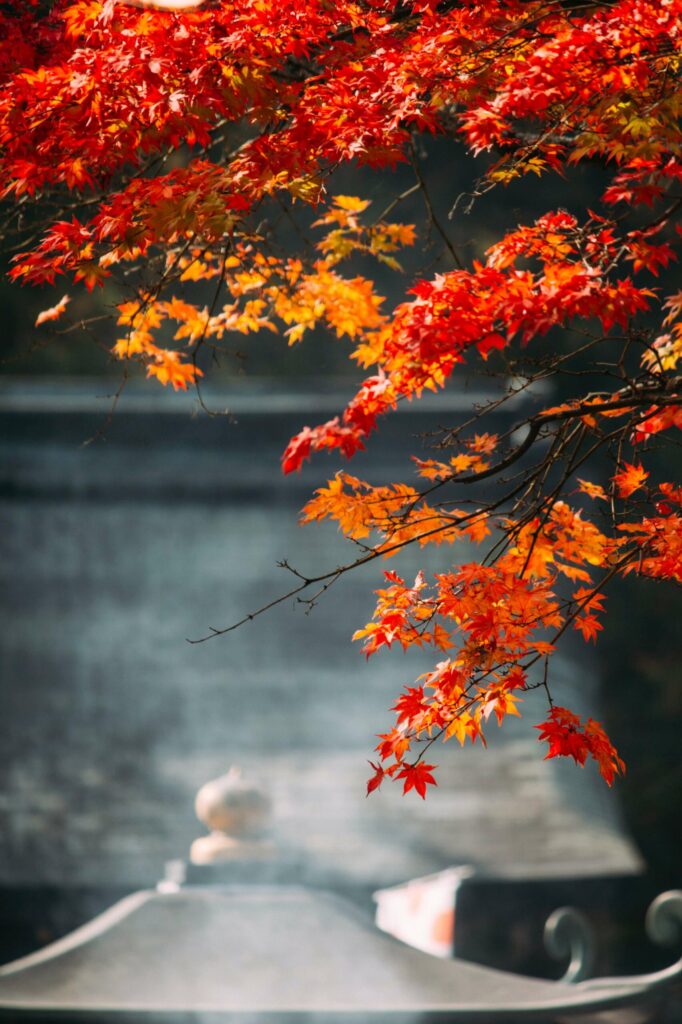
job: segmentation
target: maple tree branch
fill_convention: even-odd
[[[418,187],[421,192],[427,211],[430,224],[434,227],[440,236],[452,258],[455,265],[460,270],[464,269],[464,264],[451,241],[448,235],[437,216],[423,176],[420,169],[414,145],[411,146],[411,163],[417,182]]]
[[[372,223],[371,227],[375,227],[380,223],[402,202],[421,189],[418,181],[415,185],[409,187],[392,200]]]
[[[452,477],[457,483],[466,484],[480,481],[499,474],[515,463],[530,449],[537,438],[545,421],[538,419],[526,421],[528,426],[528,433],[522,442],[505,458],[495,465],[475,473]]]
[[[294,598],[314,584],[330,581],[330,585],[346,573],[383,556],[397,552],[408,546],[439,533],[460,529],[462,525],[483,515],[490,516],[494,510],[505,504],[526,485],[526,479],[510,493],[491,505],[483,513],[479,509],[462,517],[451,517],[451,522],[446,527],[442,524],[397,543],[380,545],[354,561],[315,576],[305,576],[285,562],[279,564],[301,579],[300,584],[229,626],[221,628],[209,627],[210,633],[203,637],[187,640],[193,645],[230,632],[287,600]],[[595,449],[602,446],[608,440],[608,436],[600,439],[594,447],[580,459],[580,463],[571,466],[561,481],[555,488],[553,494],[542,502],[543,507],[559,493],[578,465],[590,457]],[[515,449],[511,461],[505,460],[494,468],[494,472],[500,472],[528,450],[537,436],[537,431],[529,441],[528,436],[519,448]],[[615,408],[629,407],[635,404],[632,399],[615,400],[610,407]],[[617,436],[629,429],[629,425],[615,429],[611,436]],[[552,419],[569,419],[563,414],[545,416],[545,422]],[[588,411],[595,412],[594,405],[588,405],[582,414]],[[643,401],[638,404],[649,404],[651,399],[641,396]],[[539,430],[543,423],[535,421],[533,425]],[[462,478],[455,478],[455,482],[471,482]],[[489,471],[484,471],[485,476],[490,475]],[[603,408],[609,407],[608,403],[604,403]],[[521,446],[524,450],[519,454]]]
[[[499,463],[476,473],[465,475],[453,475],[451,479],[459,483],[467,484],[480,481],[499,474],[519,460],[531,447],[537,438],[542,427],[549,422],[597,415],[601,412],[630,408],[641,405],[682,405],[682,396],[673,392],[679,387],[680,379],[675,379],[672,386],[654,387],[647,389],[642,388],[626,398],[596,403],[586,401],[576,404],[573,408],[540,413],[516,427],[512,432],[527,424],[528,433],[521,444]]]
[[[557,449],[552,448],[539,465],[523,477],[525,490],[512,508],[511,514],[516,517],[513,526],[504,532],[500,540],[488,553],[483,560],[483,564],[492,564],[518,537],[524,528],[540,515],[549,514],[556,500],[563,490],[567,481],[583,461],[590,457],[604,442],[600,439],[588,453],[584,454],[581,460],[576,462],[582,441],[583,425],[571,428],[566,437],[560,429],[555,438]],[[577,434],[579,439],[568,466],[563,472],[560,479],[549,493],[543,496],[541,488],[554,465],[558,463],[564,451]],[[532,537],[530,548],[532,552],[542,529],[542,524],[539,524]],[[529,501],[529,494],[534,490],[540,494],[535,501]],[[528,558],[519,576],[524,577],[528,562]],[[524,514],[519,514],[525,505],[528,505]]]
[[[242,625],[256,618],[280,604],[297,596],[310,586],[324,582],[334,577],[338,577],[382,557],[399,551],[408,546],[435,535],[461,526],[467,522],[482,515],[478,509],[471,513],[455,519],[445,527],[441,525],[396,543],[374,548],[366,554],[351,562],[314,576],[307,576],[290,566],[286,560],[279,563],[280,567],[286,568],[302,581],[299,585],[286,592],[229,626],[220,628],[209,626],[210,632],[204,636],[196,638],[186,638],[189,644],[198,644],[233,631]],[[508,493],[489,506],[490,512],[504,505],[516,495],[520,486]]]
[[[603,578],[586,595],[576,602],[574,611],[568,616],[563,624],[552,637],[550,642],[555,645],[584,608],[592,601],[595,596],[603,591],[609,582],[629,564],[633,564],[638,559],[628,552],[624,557],[615,562]],[[532,667],[542,655],[537,655],[533,660],[527,663],[526,667]]]
[[[525,560],[519,574],[519,578],[523,580],[539,538],[551,515],[556,495],[562,491],[567,479],[572,475],[573,469],[572,463],[581,446],[585,431],[584,424],[571,431],[566,442],[567,445],[576,433],[578,438],[573,457],[564,471],[563,478],[556,486],[553,494],[547,496],[544,500],[545,509],[532,538]]]
[[[599,582],[579,600],[568,602],[573,607],[560,628],[554,633],[549,642],[554,646],[569,627],[596,596],[604,590],[613,577],[635,559],[629,553],[614,564]],[[444,736],[450,723],[469,711],[482,699],[480,694],[456,708],[449,722],[426,739],[417,758],[410,763],[415,766],[433,744]],[[544,663],[543,679],[535,684],[526,684],[524,692],[544,687],[550,708],[555,705],[549,686],[549,655],[537,653],[529,660],[523,663],[522,668],[525,673],[542,659]],[[464,697],[481,683],[487,676],[504,668],[505,663],[499,663],[482,675],[472,679],[463,692]]]
[[[199,377],[197,363],[198,355],[206,340],[208,330],[211,320],[215,314],[221,291],[225,282],[228,258],[231,250],[231,242],[229,239],[224,248],[220,271],[212,301],[207,311],[204,326],[201,334],[193,346],[191,356],[194,373],[194,386],[196,395],[202,409],[210,416],[221,416],[226,414],[216,412],[207,407],[204,400]]]

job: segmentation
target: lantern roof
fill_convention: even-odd
[[[557,1012],[569,1016],[646,1000],[652,990],[680,976],[678,967],[636,978],[609,978],[573,985],[518,976],[459,961],[446,961],[424,954],[383,934],[351,904],[332,894],[297,887],[228,886],[179,888],[176,892],[141,891],[125,898],[90,923],[44,949],[0,969],[0,1013],[14,1020],[51,1011],[95,1018],[143,1013],[171,1017],[176,1014],[282,1015],[393,1013],[446,1014],[452,1019],[527,1020]]]

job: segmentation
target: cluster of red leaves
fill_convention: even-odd
[[[437,576],[431,590],[421,573],[410,587],[392,571],[385,574],[391,586],[379,591],[374,620],[356,632],[354,639],[363,639],[366,656],[397,642],[404,648],[428,644],[452,654],[424,676],[421,686],[408,688],[395,705],[397,718],[394,730],[381,736],[377,749],[381,760],[371,781],[374,789],[385,776],[408,779],[402,772],[422,760],[410,761],[413,745],[455,738],[461,743],[484,738],[484,725],[493,714],[499,725],[507,715],[518,715],[519,691],[537,688],[528,682],[530,670],[539,662],[546,664],[555,649],[555,641],[570,622],[587,639],[594,639],[601,626],[598,617],[603,611],[604,596],[593,587],[580,587],[563,600],[558,595],[557,584],[560,573],[570,580],[591,580],[590,567],[607,565],[619,556],[619,546],[561,501],[552,508],[544,524],[529,523],[517,531],[517,543],[490,567],[474,562]],[[618,772],[623,767],[602,733],[599,757],[588,747],[610,785],[616,769],[604,772],[607,746]],[[565,752],[555,745],[549,756]]]
[[[547,719],[542,725],[536,726],[540,731],[540,739],[548,742],[549,748],[546,758],[561,756],[571,757],[578,764],[582,766],[589,755],[597,762],[600,772],[610,786],[616,775],[624,773],[625,767],[623,761],[617,754],[600,724],[590,718],[583,724],[578,716],[563,707],[553,706]]]
[[[653,291],[624,278],[615,281],[603,274],[603,263],[621,242],[603,240],[604,230],[591,230],[589,226],[579,230],[575,217],[562,212],[544,215],[532,226],[512,232],[489,250],[486,264],[475,264],[473,271],[456,270],[413,287],[416,299],[397,308],[388,327],[371,335],[353,354],[360,365],[378,365],[380,373],[366,380],[339,420],[332,420],[291,440],[284,457],[285,473],[297,469],[311,451],[339,447],[347,454],[361,447],[363,438],[375,427],[378,416],[394,408],[398,398],[411,398],[442,386],[470,349],[486,358],[492,349],[503,349],[519,337],[522,345],[578,318],[597,318],[606,332],[615,326],[625,327],[633,316],[647,309]],[[538,270],[516,268],[516,262],[522,258],[538,261]]]
[[[124,334],[113,346],[117,359],[138,359],[159,382],[183,389],[197,379],[196,351],[207,339],[281,329],[291,344],[318,324],[353,341],[355,363],[370,373],[338,418],[301,430],[283,453],[284,472],[296,471],[315,451],[337,449],[350,458],[396,403],[442,387],[461,362],[528,345],[580,320],[623,334],[661,299],[651,282],[676,257],[670,228],[682,175],[679,119],[682,0],[620,0],[602,5],[545,4],[544,0],[492,0],[486,2],[315,0],[216,0],[174,15],[110,0],[10,0],[0,6],[0,196],[21,205],[51,197],[63,211],[16,259],[10,276],[21,283],[50,283],[63,274],[91,289],[119,276],[132,294],[117,307]],[[641,454],[652,437],[682,425],[677,368],[682,356],[682,292],[665,299],[659,333],[643,349],[644,391],[608,390],[541,411],[533,427],[573,419],[600,440],[614,417],[624,417],[633,454],[620,452],[608,488],[577,477],[577,493],[611,506],[610,532],[554,494],[544,497],[530,517],[488,507],[469,511],[438,503],[407,484],[377,487],[340,473],[304,509],[305,521],[332,518],[347,536],[385,555],[414,542],[421,544],[504,537],[501,556],[440,573],[431,587],[420,574],[411,587],[391,573],[372,622],[358,632],[368,655],[385,646],[434,646],[450,655],[397,700],[397,727],[382,737],[371,790],[388,774],[424,797],[434,766],[411,754],[413,744],[482,738],[487,718],[518,714],[519,693],[546,684],[528,675],[536,664],[546,667],[556,640],[569,625],[593,641],[601,627],[603,581],[626,571],[679,582],[682,578],[680,489],[652,481]],[[413,284],[409,298],[388,315],[370,279],[342,276],[338,264],[355,251],[397,268],[394,251],[415,241],[410,225],[363,222],[367,201],[325,193],[328,175],[344,161],[384,167],[405,159],[413,132],[457,133],[473,154],[493,151],[484,188],[598,159],[613,170],[598,213],[550,212],[500,238],[478,262]],[[313,261],[269,255],[249,216],[272,195],[320,207],[316,227],[327,229]],[[541,732],[552,756],[593,757],[608,784],[624,767],[600,726],[554,706]],[[434,488],[496,472],[498,440],[483,433],[447,461],[420,460],[417,470]],[[212,280],[228,301],[210,307],[165,294],[170,285],[188,287]],[[657,207],[653,221],[626,229],[621,209]],[[195,150],[190,158],[163,171],[164,160],[183,146]],[[37,318],[43,324],[64,315],[68,296]],[[144,270],[159,259],[160,272],[151,284]],[[158,340],[170,320],[176,324],[171,342]]]
[[[363,640],[366,656],[397,642],[404,648],[429,644],[452,654],[424,676],[419,687],[408,687],[395,705],[396,727],[381,736],[377,749],[380,759],[369,782],[370,793],[387,777],[404,779],[407,793],[410,768],[433,769],[418,757],[411,761],[414,744],[432,745],[437,739],[484,740],[483,726],[493,712],[499,724],[508,715],[519,715],[517,691],[533,690],[546,683],[529,684],[529,671],[540,662],[548,663],[559,637],[570,623],[587,640],[597,640],[606,598],[591,577],[595,569],[630,572],[682,582],[682,489],[663,482],[655,505],[658,515],[619,525],[621,537],[608,537],[561,501],[552,507],[543,524],[533,520],[520,528],[506,520],[499,528],[514,531],[517,542],[491,567],[474,562],[438,576],[431,591],[421,573],[410,587],[392,571],[385,574],[392,586],[379,591],[374,619],[353,636]],[[626,768],[600,724],[590,719],[584,724],[571,712],[553,705],[539,737],[549,743],[548,757],[571,756],[580,766],[591,756],[608,785]],[[628,497],[645,484],[641,467],[626,465],[611,480],[621,497]],[[588,583],[562,599],[557,588],[560,576]],[[399,500],[396,492],[386,516],[373,525],[392,536],[389,517],[396,517]],[[334,511],[327,502],[317,505],[318,512],[340,519],[344,512],[342,501]],[[581,489],[592,497],[607,498],[602,488],[583,480]],[[462,532],[451,524],[443,528],[453,540]],[[410,496],[409,508],[418,509],[418,500]],[[352,535],[351,524],[343,526]]]

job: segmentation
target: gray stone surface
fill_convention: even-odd
[[[370,566],[338,583],[309,615],[291,602],[230,635],[196,647],[185,642],[258,607],[290,583],[276,562],[284,558],[305,571],[334,566],[354,554],[331,527],[297,527],[296,511],[338,463],[320,458],[299,477],[282,479],[277,464],[285,442],[301,425],[329,415],[331,399],[299,396],[300,415],[279,394],[253,394],[236,422],[191,415],[191,400],[170,398],[174,412],[157,415],[158,395],[147,405],[144,391],[123,398],[111,424],[92,409],[92,384],[47,391],[5,386],[0,394],[0,558],[4,580],[1,606],[5,638],[0,657],[2,741],[0,752],[0,885],[151,885],[162,874],[164,861],[183,856],[201,830],[192,813],[197,787],[236,763],[273,795],[275,841],[364,886],[387,885],[455,863],[471,863],[482,872],[538,876],[629,872],[639,868],[639,856],[622,832],[614,795],[587,769],[544,760],[531,725],[545,716],[541,698],[529,694],[522,721],[490,731],[490,749],[438,748],[439,786],[425,802],[386,787],[367,801],[363,791],[375,735],[391,725],[390,705],[401,688],[430,666],[430,655],[382,654],[366,662],[349,636],[372,615],[372,589],[390,565],[408,574],[442,565],[449,552],[410,552],[400,561]],[[377,480],[403,479],[416,435],[455,415],[458,400],[443,411],[394,416],[386,424],[352,472]],[[596,682],[589,665],[569,650],[555,668],[555,690],[562,703],[595,713]],[[104,439],[82,446],[104,426]],[[471,556],[459,547],[452,558]]]
[[[0,969],[0,1011],[21,1011],[138,1012],[355,1014],[366,1013],[447,1013],[450,1019],[522,1020],[547,1018],[551,1010],[572,1017],[594,1008],[641,1002],[648,990],[647,978],[628,980],[609,979],[584,987],[520,977],[457,961],[446,961],[423,954],[379,932],[348,904],[334,896],[297,889],[261,888],[187,889],[172,894],[136,893],[68,937],[21,961]]]

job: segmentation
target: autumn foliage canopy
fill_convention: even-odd
[[[430,668],[395,701],[396,724],[380,737],[369,791],[389,776],[423,796],[434,775],[433,753],[439,740],[482,741],[489,724],[520,713],[525,693],[536,688],[547,697],[546,719],[537,726],[548,757],[594,758],[607,784],[625,768],[600,723],[579,717],[553,699],[551,664],[558,640],[570,629],[591,643],[603,628],[607,583],[625,573],[673,583],[682,581],[682,487],[663,471],[662,446],[678,444],[682,418],[682,293],[667,286],[682,232],[675,221],[682,204],[681,104],[682,0],[618,0],[590,3],[550,0],[157,0],[18,0],[0,4],[0,177],[4,236],[13,251],[10,278],[25,286],[67,281],[65,298],[37,317],[40,332],[67,321],[74,289],[116,285],[118,336],[111,354],[173,388],[200,387],[202,351],[218,352],[236,336],[278,331],[290,346],[315,329],[344,339],[362,378],[355,394],[332,421],[302,427],[282,454],[285,474],[324,451],[351,457],[398,404],[457,384],[457,375],[484,366],[512,383],[466,424],[441,432],[428,456],[406,464],[406,481],[378,487],[341,469],[303,508],[304,523],[331,519],[357,547],[355,559],[313,579],[296,574],[292,592],[307,597],[354,567],[415,545],[446,545],[441,572],[408,580],[387,570],[372,620],[355,633],[368,657],[392,645],[433,649]],[[553,208],[465,259],[434,212],[416,157],[415,139],[436,135],[477,156],[480,175],[465,198],[452,194],[452,218],[523,177],[535,183],[599,166],[603,180],[587,207]],[[365,198],[335,192],[332,175],[347,164],[381,176],[400,163],[411,165],[424,200],[424,224],[402,223],[400,193],[381,212]],[[406,282],[404,300],[390,309],[371,278],[346,269],[357,256],[400,274],[400,250],[417,245],[427,229],[442,237],[449,268]],[[267,212],[276,203],[290,215],[312,208],[312,243],[283,253],[269,237]],[[489,418],[526,391],[535,395],[532,411],[499,435],[491,432]],[[459,540],[481,552],[474,562],[457,557]]]

